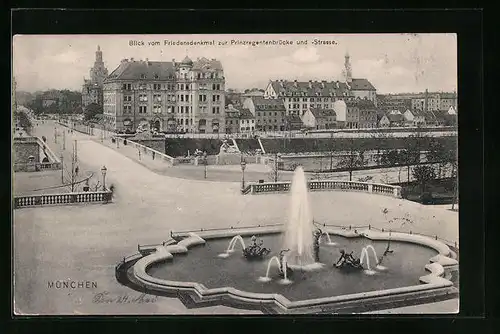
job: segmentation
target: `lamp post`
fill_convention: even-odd
[[[103,179],[103,191],[106,191],[105,179],[107,171],[107,169],[104,165],[101,169],[101,171]]]
[[[204,171],[204,177],[206,180],[207,176],[207,155],[206,150],[203,154]]]
[[[60,157],[61,163],[61,183],[64,184],[64,157],[62,153],[61,153]]]
[[[241,165],[242,175],[242,190],[246,189],[245,188],[245,182],[244,173],[246,166],[246,162],[243,157],[242,155],[240,165]]]

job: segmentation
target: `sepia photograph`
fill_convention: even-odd
[[[460,310],[459,273],[458,100],[457,35],[452,33],[348,34],[41,35],[19,34],[13,37],[12,70],[12,169],[13,311],[18,316],[53,315],[276,315],[303,314],[457,314]]]

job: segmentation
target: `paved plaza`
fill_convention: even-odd
[[[94,294],[105,291],[114,296],[124,295],[135,296],[140,294],[116,283],[114,267],[125,256],[137,252],[137,244],[155,244],[169,239],[169,232],[204,228],[248,226],[279,223],[286,219],[289,198],[286,194],[245,196],[240,195],[240,182],[213,182],[167,176],[152,170],[161,168],[160,161],[150,162],[144,159],[138,164],[130,153],[122,155],[123,148],[115,149],[102,144],[98,138],[75,133],[73,138],[78,139],[78,156],[86,171],[98,171],[104,164],[107,168],[106,185],[115,184],[116,193],[113,202],[106,205],[82,205],[18,209],[14,211],[15,312],[22,314],[227,314],[233,313],[260,314],[260,311],[243,311],[221,306],[188,310],[176,299],[158,297],[152,303],[126,303],[109,305],[95,302]],[[372,194],[334,191],[310,193],[315,220],[321,223],[341,225],[369,225],[399,231],[410,231],[434,235],[453,241],[458,241],[458,213],[439,207],[431,207],[400,199]],[[90,280],[98,283],[97,289],[57,289],[48,287],[48,282],[70,279],[77,281]],[[437,309],[456,310],[456,302],[435,303]],[[396,217],[406,217],[414,222],[403,225],[388,222]],[[433,306],[425,307],[426,312],[433,312]],[[410,307],[403,312],[412,312]]]

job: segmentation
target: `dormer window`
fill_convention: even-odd
[[[146,75],[145,74],[141,74],[140,78],[143,79],[147,78],[146,77]]]
[[[159,79],[159,78],[158,74],[155,74],[154,77],[154,79]]]

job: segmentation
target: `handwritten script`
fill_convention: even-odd
[[[95,294],[92,301],[93,303],[100,304],[150,304],[155,303],[158,299],[158,297],[153,295],[148,295],[144,293],[135,296],[131,296],[127,294],[114,295],[107,291],[103,291]]]

